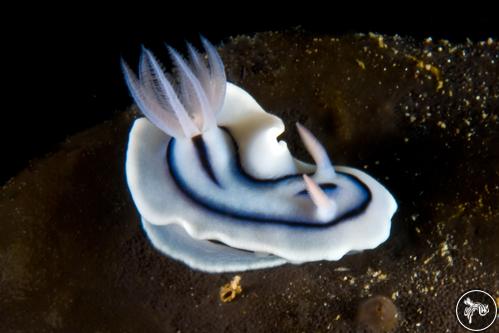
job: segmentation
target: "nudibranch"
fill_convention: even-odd
[[[285,129],[281,119],[263,110],[253,97],[241,88],[226,81],[224,66],[214,46],[202,38],[207,57],[202,56],[192,45],[188,44],[189,60],[184,59],[177,51],[168,47],[178,78],[174,79],[163,71],[162,66],[149,50],[144,48],[140,60],[138,76],[123,62],[123,68],[127,84],[136,103],[145,116],[136,120],[130,132],[126,160],[126,177],[133,200],[140,214],[144,231],[155,248],[195,269],[210,272],[240,271],[270,267],[284,264],[323,260],[337,260],[346,254],[374,248],[387,239],[390,231],[391,219],[397,208],[395,199],[380,183],[362,171],[352,168],[332,165],[325,149],[309,130],[297,123],[297,129],[305,147],[314,161],[313,165],[300,161],[292,156],[285,142],[276,139]]]

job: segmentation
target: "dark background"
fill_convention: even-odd
[[[120,67],[120,57],[125,58],[132,68],[136,67],[141,44],[147,46],[164,58],[166,54],[163,48],[164,41],[183,51],[184,41],[192,41],[199,46],[199,34],[205,35],[215,45],[239,34],[253,34],[260,31],[300,28],[313,33],[327,33],[335,35],[359,32],[374,32],[399,35],[422,39],[430,36],[435,40],[442,38],[455,42],[463,42],[468,38],[474,41],[498,37],[495,8],[476,4],[455,5],[451,8],[435,9],[432,4],[413,3],[395,13],[393,7],[366,8],[362,4],[350,9],[289,6],[271,10],[268,6],[254,3],[234,3],[230,6],[219,3],[207,4],[207,8],[199,8],[195,3],[185,3],[183,8],[168,7],[166,3],[164,8],[137,6],[124,10],[120,7],[105,9],[99,7],[45,8],[30,8],[30,14],[23,13],[15,23],[6,27],[3,43],[7,59],[3,65],[3,72],[11,74],[3,77],[7,86],[2,121],[1,139],[3,156],[0,177],[0,185],[28,165],[29,161],[56,149],[58,144],[70,135],[110,118],[132,103],[125,86]]]

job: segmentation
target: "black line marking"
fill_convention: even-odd
[[[334,190],[337,188],[337,185],[332,183],[322,183],[324,184],[319,184],[319,186],[322,190],[326,192],[329,190],[329,191]],[[308,191],[306,189],[297,193],[296,195],[308,195]]]
[[[208,151],[206,147],[206,145],[202,137],[202,135],[197,135],[192,138],[192,141],[194,145],[198,155],[198,157],[200,161],[202,166],[207,173],[209,177],[216,185],[220,187],[220,185],[215,175],[211,164],[209,160],[209,156]]]
[[[349,178],[354,182],[358,184],[366,194],[367,198],[357,207],[337,217],[326,223],[294,222],[289,220],[270,218],[263,216],[256,216],[247,214],[243,212],[232,211],[228,211],[222,207],[210,204],[204,201],[203,197],[199,196],[196,192],[188,188],[184,182],[180,179],[178,170],[173,157],[173,152],[176,140],[172,137],[167,147],[166,157],[168,168],[170,175],[179,189],[181,191],[195,203],[204,208],[215,213],[240,220],[249,220],[256,222],[275,224],[281,224],[293,227],[316,228],[326,228],[362,214],[372,200],[372,194],[369,188],[359,179],[353,175],[343,172],[336,171],[337,173]],[[241,165],[239,154],[236,154],[236,163],[239,173],[258,183],[274,183],[294,177],[301,177],[301,175],[289,175],[274,179],[264,180],[253,177],[249,175],[240,167]],[[235,152],[238,152],[237,144],[235,144]],[[228,131],[229,136],[234,140]]]

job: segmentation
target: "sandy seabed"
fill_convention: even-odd
[[[400,312],[398,332],[463,332],[455,317],[455,302],[468,289],[482,288],[498,298],[499,236],[499,51],[497,42],[489,41],[455,45],[445,41],[416,41],[412,39],[371,34],[337,37],[313,35],[298,31],[235,37],[220,48],[229,80],[248,90],[265,109],[283,118],[289,130],[282,136],[297,155],[308,160],[292,124],[298,120],[313,131],[327,147],[334,163],[361,168],[382,182],[396,196],[400,208],[394,217],[390,239],[376,249],[345,257],[337,262],[319,262],[241,273],[243,292],[231,303],[221,303],[218,289],[232,278],[234,274],[208,274],[193,270],[155,251],[146,239],[125,182],[124,163],[128,131],[138,113],[129,110],[104,123],[70,138],[55,152],[35,162],[4,185],[0,194],[0,332],[349,332],[357,329],[356,315],[362,301],[381,294],[392,300]]]

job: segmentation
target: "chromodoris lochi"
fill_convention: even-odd
[[[342,166],[333,166],[325,149],[309,130],[297,123],[297,129],[304,144],[314,161],[313,165],[298,160],[291,155],[285,142],[276,139],[285,129],[281,119],[267,112],[243,89],[226,81],[224,66],[215,48],[203,39],[208,61],[189,44],[189,61],[169,47],[170,54],[177,69],[178,78],[174,80],[165,73],[158,61],[149,50],[143,49],[137,77],[124,62],[123,67],[127,84],[136,103],[146,117],[137,119],[131,129],[126,159],[126,177],[133,199],[141,216],[144,230],[153,245],[160,251],[197,269],[209,272],[239,271],[276,266],[289,262],[294,263],[323,260],[337,260],[348,253],[374,248],[387,239],[390,231],[391,219],[397,208],[396,200],[378,181],[360,170]]]

